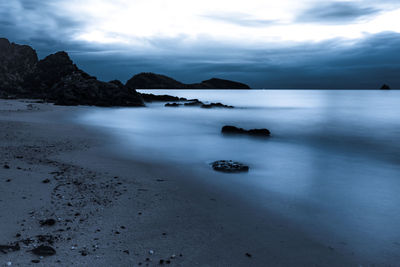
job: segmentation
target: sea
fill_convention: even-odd
[[[160,102],[148,103],[146,108],[108,108],[90,109],[79,118],[81,122],[98,127],[121,141],[120,150],[130,157],[138,157],[149,162],[168,163],[177,166],[185,166],[204,174],[201,178],[211,185],[231,188],[239,198],[250,199],[254,204],[276,213],[297,225],[299,229],[317,240],[328,238],[332,246],[373,259],[382,259],[381,263],[400,262],[400,91],[385,90],[140,90],[145,93],[166,94],[198,100],[206,103],[217,102],[235,106],[233,109],[219,108],[205,109],[198,107],[166,107]],[[210,163],[217,160],[234,160],[249,165],[249,173],[233,174],[219,174],[212,170]],[[268,138],[244,136],[227,136],[220,133],[223,125],[231,125],[247,129],[268,128],[272,135]]]

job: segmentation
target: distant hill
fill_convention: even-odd
[[[139,73],[127,81],[126,86],[132,89],[251,89],[248,85],[238,82],[227,80],[215,78],[203,81],[200,83],[189,84],[185,84],[167,76],[159,74],[151,73]]]

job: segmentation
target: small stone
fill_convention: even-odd
[[[45,183],[50,183],[50,180],[48,179],[46,179],[41,182],[44,183],[47,184]]]
[[[164,260],[162,259],[160,259],[159,263],[160,265],[164,264]]]
[[[40,260],[35,259],[30,262],[34,263],[40,263]]]
[[[249,253],[245,253],[246,256],[250,258],[253,256]]]
[[[33,253],[40,256],[51,256],[56,254],[56,253],[55,249],[49,246],[42,245],[32,250]]]
[[[41,226],[53,226],[56,222],[56,220],[54,219],[48,219],[40,221]]]
[[[4,164],[3,168],[6,169],[10,169],[9,165],[5,164]]]
[[[152,255],[154,254],[154,251],[153,250],[149,250],[149,254]]]
[[[11,266],[12,264],[13,263],[9,261],[8,263],[7,261],[7,266]]]

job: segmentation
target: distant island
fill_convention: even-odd
[[[12,43],[6,38],[0,38],[0,98],[23,98],[42,99],[60,105],[83,105],[106,106],[144,106],[144,97],[135,89],[251,89],[246,84],[215,78],[194,84],[184,84],[166,76],[152,73],[142,73],[135,75],[125,84],[117,80],[108,82],[100,81],[77,67],[72,61],[67,53],[63,51],[52,54],[39,61],[36,51],[31,46]],[[145,96],[147,100],[151,96]]]
[[[185,84],[167,76],[159,74],[151,73],[141,73],[134,76],[126,82],[126,86],[133,89],[251,89],[248,85],[238,82],[227,80],[215,78],[203,81],[200,83],[189,84]]]

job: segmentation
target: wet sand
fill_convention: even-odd
[[[357,266],[360,260],[329,245],[313,240],[294,225],[275,214],[238,198],[229,189],[211,185],[200,178],[201,173],[197,173],[188,166],[171,166],[140,160],[140,154],[132,160],[120,155],[108,135],[94,128],[74,123],[66,118],[74,118],[91,107],[63,107],[37,103],[27,100],[0,100],[1,153],[0,170],[0,245],[14,245],[18,242],[20,249],[15,251],[4,249],[0,252],[0,266],[113,266],[157,266],[161,264],[177,266]],[[55,255],[41,258],[30,251],[40,245],[49,245],[57,251]],[[41,225],[46,219],[55,219],[55,225]]]

